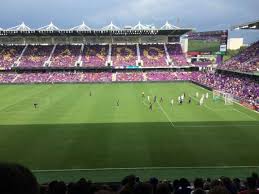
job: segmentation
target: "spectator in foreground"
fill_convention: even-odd
[[[239,192],[239,194],[259,194],[259,192],[256,187],[256,179],[253,177],[248,177],[246,181],[247,186],[247,190]]]
[[[216,186],[212,188],[208,193],[209,194],[230,194],[230,193],[225,187],[221,186]]]
[[[14,164],[0,163],[0,193],[7,194],[39,194],[39,186],[35,177],[31,172],[31,171],[23,166],[16,164]]]

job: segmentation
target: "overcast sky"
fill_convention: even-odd
[[[157,26],[163,25],[167,20],[173,24],[182,27],[191,27],[195,28],[199,31],[210,30],[226,29],[233,25],[255,20],[259,18],[259,0],[90,0],[5,0],[1,0],[0,13],[0,27],[7,28],[18,24],[24,21],[28,25],[34,29],[47,24],[52,21],[60,28],[72,27],[85,21],[90,27],[97,28],[104,26],[112,21],[118,26],[133,25],[140,21],[144,24],[153,24]],[[259,31],[255,32],[230,33],[234,36],[251,36],[254,41],[259,39]]]

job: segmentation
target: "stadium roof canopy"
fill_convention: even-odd
[[[231,29],[234,30],[246,29],[253,30],[259,30],[259,20],[251,22],[250,22],[238,25],[232,26]]]
[[[180,29],[180,28],[171,24],[167,21],[166,24],[161,27],[162,30],[167,30]]]
[[[0,36],[19,35],[60,35],[58,34],[67,35],[86,35],[109,36],[125,36],[148,35],[167,35],[180,36],[184,34],[193,30],[194,29],[188,28],[181,28],[173,25],[167,22],[161,28],[157,28],[152,25],[144,25],[139,22],[138,24],[132,27],[128,26],[123,28],[117,26],[111,22],[109,25],[105,26],[100,29],[93,29],[88,26],[83,22],[81,25],[73,27],[69,29],[61,29],[59,28],[51,22],[49,25],[41,27],[37,29],[32,29],[23,23],[17,26],[9,28],[5,30],[0,28]]]
[[[49,25],[44,26],[37,29],[39,31],[59,31],[60,29],[51,22]]]
[[[69,30],[76,31],[91,31],[91,28],[88,26],[83,22],[81,25],[77,26],[74,27]]]
[[[111,22],[110,24],[102,28],[103,29],[100,29],[105,31],[106,30],[110,31],[115,30],[120,30],[120,28],[119,27],[115,25]]]
[[[145,30],[150,29],[148,27],[142,24],[141,23],[140,21],[139,23],[132,28],[132,29],[137,30]]]
[[[18,31],[22,32],[29,31],[32,29],[26,25],[25,24],[23,21],[21,24],[7,29],[6,31]]]

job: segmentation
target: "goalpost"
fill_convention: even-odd
[[[233,95],[228,93],[217,90],[213,90],[213,100],[215,100],[215,101],[223,99],[226,106],[227,105],[232,105],[234,101]]]

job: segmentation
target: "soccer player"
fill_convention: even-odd
[[[91,98],[92,94],[91,91],[90,91],[89,95]]]
[[[196,98],[200,97],[199,96],[199,93],[197,91],[196,93]]]
[[[142,93],[142,98],[146,97],[145,96],[144,90]]]
[[[171,100],[170,104],[171,102],[171,106],[173,109],[174,100],[172,98]]]
[[[148,102],[150,102],[150,96],[147,96]]]
[[[157,96],[154,96],[154,104],[156,102],[157,98]]]
[[[181,97],[179,95],[178,100],[179,105],[181,101]]]
[[[209,98],[209,94],[207,92],[205,97],[206,97],[207,100]]]
[[[163,97],[160,98],[160,103],[164,102],[163,101]]]
[[[201,106],[203,103],[204,99],[203,96],[200,100],[199,105]]]
[[[119,100],[117,100],[117,106],[119,106]]]
[[[190,96],[189,99],[188,103],[191,104],[192,98]]]
[[[34,108],[36,109],[38,104],[36,103],[34,103]]]
[[[184,99],[184,95],[181,96],[181,100],[183,103]]]
[[[149,106],[149,110],[152,111],[152,103],[150,102]]]

